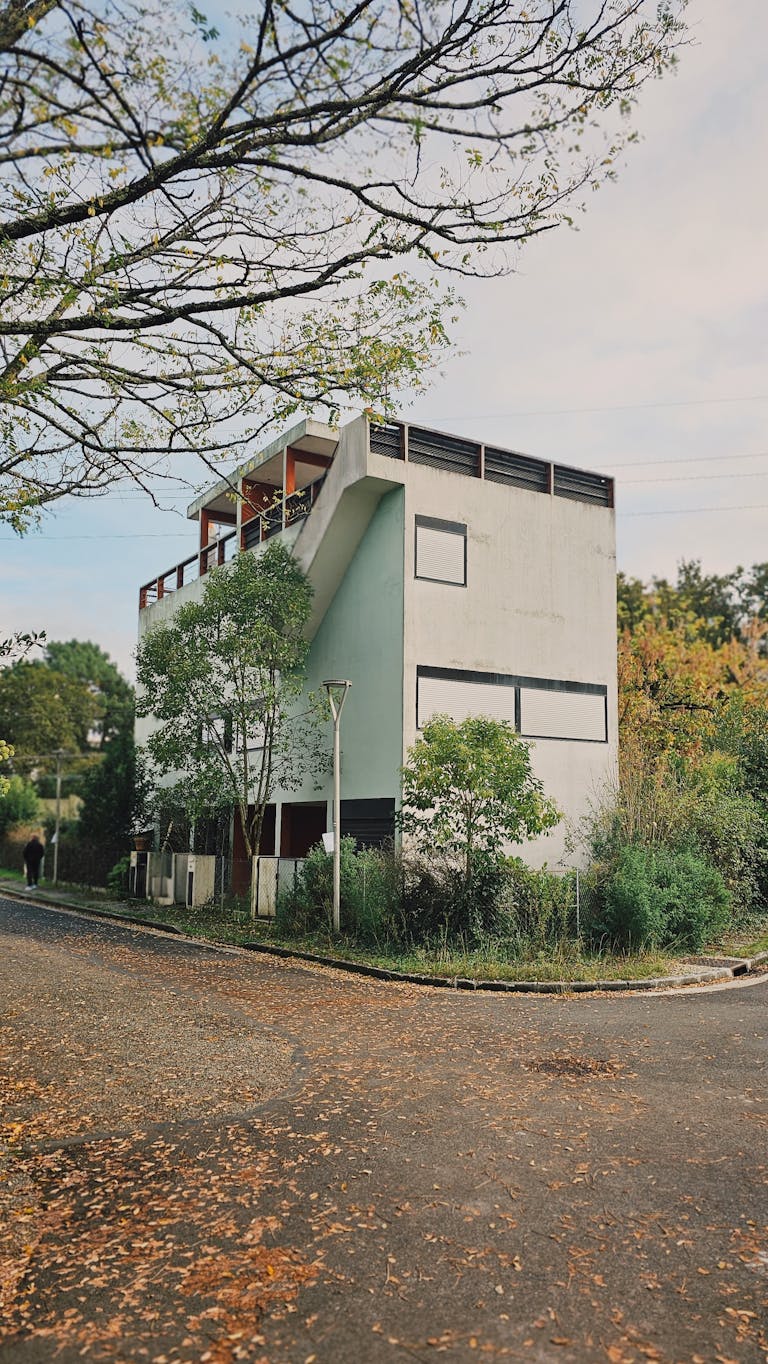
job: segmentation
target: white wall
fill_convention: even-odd
[[[411,464],[407,466],[405,519],[404,753],[416,740],[416,670],[418,665],[606,685],[608,689],[608,743],[537,740],[533,746],[533,768],[571,824],[576,824],[615,774],[617,759],[615,562],[614,514],[610,509]],[[416,514],[467,524],[467,588],[418,580],[414,577],[414,532]],[[553,833],[524,850],[532,863],[574,861],[565,848],[566,824],[561,824]]]

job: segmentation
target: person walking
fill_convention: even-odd
[[[37,888],[42,860],[44,855],[44,847],[36,833],[26,845],[23,852],[28,889]]]

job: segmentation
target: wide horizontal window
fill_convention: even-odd
[[[462,586],[466,586],[466,525],[417,515],[415,533],[415,574],[416,578]]]
[[[603,743],[607,741],[607,687],[601,684],[581,683],[548,679],[420,666],[417,670],[417,726],[420,730],[434,714],[445,714],[458,723],[476,714],[507,722],[525,737],[536,739],[556,739]]]

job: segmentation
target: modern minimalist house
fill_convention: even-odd
[[[615,774],[617,757],[616,639],[614,490],[611,478],[457,436],[400,423],[377,423],[362,415],[338,431],[310,420],[303,421],[192,503],[187,514],[199,523],[199,546],[188,559],[140,588],[139,635],[202,592],[208,570],[239,553],[257,553],[276,534],[288,544],[315,588],[307,688],[317,690],[327,677],[351,680],[342,720],[342,831],[371,844],[392,836],[402,763],[428,717],[439,712],[460,720],[474,713],[505,719],[532,744],[534,769],[570,824],[575,824]],[[299,858],[331,827],[331,775],[325,790],[277,791],[265,825],[262,853]],[[522,851],[531,864],[557,866],[565,856],[566,822]],[[137,725],[139,744],[152,720]]]

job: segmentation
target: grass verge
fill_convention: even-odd
[[[607,951],[589,951],[574,941],[537,953],[511,943],[496,942],[470,952],[438,946],[399,949],[385,943],[366,948],[345,937],[335,938],[325,931],[294,937],[280,934],[272,921],[252,920],[248,911],[231,907],[189,910],[179,906],[157,906],[147,902],[112,901],[106,893],[102,896],[78,894],[75,887],[60,888],[67,891],[66,899],[87,909],[89,900],[97,908],[120,917],[138,916],[149,922],[168,925],[201,940],[233,945],[255,942],[410,974],[479,980],[560,981],[640,980],[684,973],[686,968],[677,956],[656,951],[628,954]],[[730,955],[753,955],[746,950],[738,954],[729,947]],[[0,878],[12,875],[0,869]],[[16,873],[14,880],[24,880]]]
[[[481,980],[578,981],[646,979],[673,974],[681,970],[680,961],[666,954],[651,951],[632,955],[608,952],[589,953],[574,943],[538,953],[512,952],[510,945],[499,942],[473,951],[450,950],[439,947],[397,948],[384,944],[366,948],[345,937],[337,938],[323,932],[293,937],[280,934],[272,923],[252,920],[247,913],[230,910],[209,913],[203,910],[183,911],[173,907],[150,909],[141,908],[142,917],[170,924],[193,936],[234,945],[252,942],[331,957],[403,973],[452,978],[457,977]]]
[[[0,878],[7,879],[19,882],[25,882],[25,874],[16,869],[0,868]]]
[[[745,914],[742,921],[728,929],[717,941],[707,949],[709,953],[744,958],[750,958],[768,951],[768,912],[761,910],[754,910]]]

